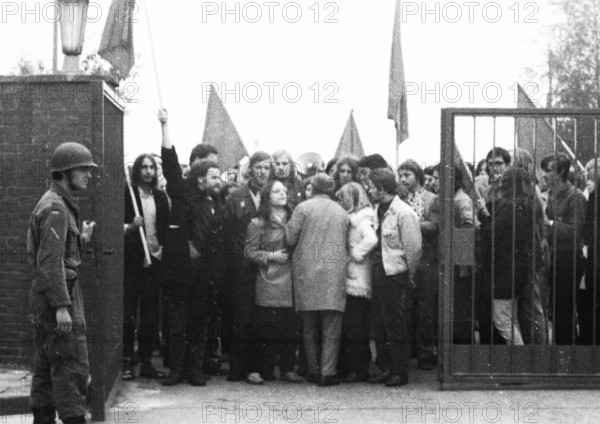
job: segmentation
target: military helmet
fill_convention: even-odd
[[[50,168],[51,172],[61,172],[81,167],[92,167],[97,168],[97,165],[93,161],[92,155],[88,149],[80,143],[72,142],[66,142],[59,145],[53,152],[50,163]]]
[[[316,153],[312,152],[308,152],[303,154],[297,158],[296,163],[299,169],[304,177],[311,176],[315,174],[324,170],[324,162],[320,155]]]

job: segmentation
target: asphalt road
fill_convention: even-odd
[[[600,391],[439,391],[435,372],[418,371],[413,362],[409,385],[399,388],[391,388],[363,383],[321,388],[309,383],[296,384],[273,382],[260,386],[251,386],[244,382],[230,383],[223,377],[213,377],[206,387],[192,387],[186,383],[173,387],[165,388],[156,381],[139,378],[121,385],[105,423],[179,424],[216,423],[353,423],[536,423],[585,424],[600,423]],[[32,416],[18,416],[0,417],[0,424],[32,423]]]

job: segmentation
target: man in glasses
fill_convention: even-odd
[[[508,151],[500,147],[496,147],[489,151],[486,157],[486,168],[489,178],[487,183],[482,182],[484,180],[476,181],[475,188],[478,194],[478,200],[477,204],[478,214],[482,214],[484,218],[490,216],[490,212],[486,206],[488,203],[492,202],[492,198],[496,197],[499,190],[500,182],[503,175],[511,164],[511,157]]]

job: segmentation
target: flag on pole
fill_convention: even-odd
[[[466,164],[463,159],[459,149],[454,141],[453,158],[453,162],[458,165],[461,169],[462,173],[462,187],[464,192],[474,199],[478,197],[478,193],[475,189],[474,181],[474,177],[471,172],[469,167]]]
[[[135,4],[135,0],[113,0],[110,9],[104,29],[98,53],[103,58],[109,62],[114,68],[118,70],[123,78],[127,77],[135,62],[133,40],[133,25],[132,20]]]
[[[248,152],[227,111],[214,86],[211,86],[211,90],[208,103],[203,139],[203,143],[214,146],[218,152],[219,164],[222,171],[234,168],[244,157],[248,156]]]
[[[347,124],[344,131],[337,148],[335,155],[336,159],[346,155],[353,155],[359,158],[364,157],[364,151],[360,137],[357,128],[353,114],[353,111],[351,111]]]
[[[396,6],[391,59],[389,89],[388,119],[394,120],[397,133],[397,144],[399,145],[409,137],[408,127],[407,102],[405,86],[405,79],[401,43],[401,36],[400,29],[401,15],[400,0],[396,0]]]
[[[541,118],[517,118],[517,134],[519,147],[528,151],[533,156],[535,152],[535,160],[538,164],[545,157],[554,154],[554,130],[551,124],[547,119]],[[520,109],[536,109],[536,105],[530,98],[522,87],[518,85],[517,107]],[[575,159],[575,155],[564,140],[557,133],[557,152],[565,152],[573,159]],[[585,169],[579,160],[577,164],[581,169]]]

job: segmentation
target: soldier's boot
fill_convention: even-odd
[[[73,416],[75,417],[70,417],[62,419],[63,424],[86,424],[86,420],[84,416]]]
[[[205,386],[206,382],[202,370],[204,363],[204,351],[205,347],[204,342],[200,344],[191,346],[190,351],[190,367],[191,369],[190,376],[187,381],[193,386]]]
[[[54,407],[42,407],[38,408],[32,408],[33,416],[34,417],[33,424],[55,424],[56,412]]]

